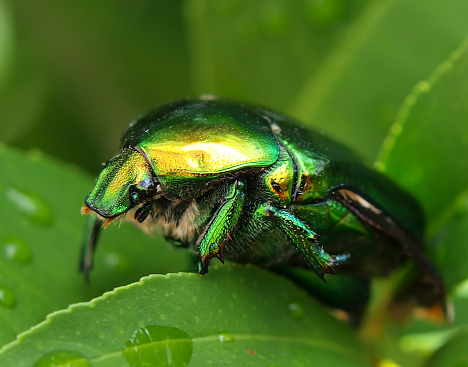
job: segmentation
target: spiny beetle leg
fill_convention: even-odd
[[[223,263],[224,257],[223,251],[226,240],[232,240],[231,233],[233,233],[241,214],[245,199],[245,185],[241,179],[238,179],[230,185],[226,195],[222,203],[213,215],[205,230],[200,237],[197,248],[200,255],[200,260],[197,269],[200,274],[204,274],[208,272],[208,266],[212,258],[217,256]]]
[[[211,247],[210,253],[201,258],[201,260],[198,265],[197,269],[200,274],[204,274],[208,272],[208,267],[210,262],[213,257],[217,257],[224,265],[224,248],[225,244],[223,243],[219,245],[217,243],[213,243]]]
[[[320,247],[317,243],[318,235],[310,229],[300,220],[292,214],[284,210],[279,209],[271,205],[267,205],[266,210],[266,214],[276,219],[276,222],[279,227],[299,252],[306,260],[314,272],[324,281],[324,274],[336,274],[333,265],[342,263],[348,259],[348,255],[340,255],[334,256],[329,254]]]

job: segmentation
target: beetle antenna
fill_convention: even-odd
[[[88,283],[90,278],[90,273],[93,266],[93,256],[96,249],[98,237],[102,227],[101,225],[102,221],[99,217],[95,216],[89,216],[87,221],[83,240],[82,245],[82,249],[80,265],[80,270],[83,274]]]

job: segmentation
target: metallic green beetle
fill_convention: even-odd
[[[92,265],[92,254],[100,227],[125,214],[147,229],[157,228],[168,239],[193,249],[199,256],[198,273],[205,274],[213,257],[257,264],[276,269],[283,269],[287,266],[310,268],[322,279],[326,273],[343,274],[366,284],[369,278],[388,274],[408,258],[416,264],[427,290],[440,305],[444,304],[445,289],[437,273],[422,252],[423,215],[417,202],[385,176],[365,166],[350,150],[321,134],[304,129],[288,117],[260,107],[210,96],[178,101],[160,107],[132,123],[124,134],[120,152],[108,162],[98,178],[95,187],[87,197],[82,212],[94,211],[98,216],[93,234],[84,253],[82,269],[88,275]]]

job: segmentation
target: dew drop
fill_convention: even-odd
[[[288,304],[288,309],[291,315],[294,319],[299,320],[304,316],[305,312],[305,311],[302,305],[293,302],[293,303]]]
[[[31,259],[32,256],[30,247],[29,247],[28,243],[21,238],[14,236],[7,236],[2,239],[0,245],[1,251],[4,255],[7,260],[11,260],[20,263],[28,263]]]
[[[130,261],[124,256],[116,252],[108,252],[108,253],[104,255],[104,261],[108,268],[113,270],[121,274],[127,274],[130,270]]]
[[[80,353],[75,351],[61,350],[55,350],[45,355],[36,361],[33,367],[91,367],[91,365],[87,359]]]
[[[16,207],[20,211],[32,221],[37,224],[42,225],[50,225],[53,220],[53,216],[51,208],[41,199],[36,195],[32,193],[28,192],[13,187],[9,187],[6,192],[6,196]]]
[[[5,286],[0,284],[0,306],[1,306],[8,309],[13,309],[16,305],[16,297],[12,290],[9,288]]]
[[[221,342],[233,342],[234,340],[231,334],[226,332],[222,332],[218,333],[218,340]]]
[[[156,325],[149,325],[135,331],[130,338],[122,352],[131,367],[157,366],[166,367],[183,367],[187,366],[191,359],[193,347],[191,337],[184,331],[179,328]]]

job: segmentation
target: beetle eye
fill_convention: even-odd
[[[149,178],[146,178],[144,179],[138,183],[138,187],[139,186],[145,190],[150,190],[154,188],[154,183],[153,179]]]
[[[156,193],[159,186],[153,178],[145,178],[134,185],[133,183],[130,187],[130,196],[134,204],[137,204],[149,201],[153,198]]]

